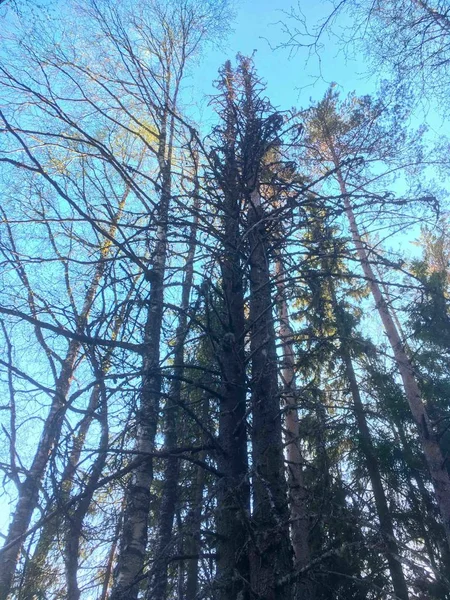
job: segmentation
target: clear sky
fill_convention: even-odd
[[[283,32],[283,22],[295,25],[287,15],[295,1],[289,0],[262,0],[258,3],[254,0],[241,0],[236,6],[236,18],[231,25],[232,31],[222,44],[209,49],[192,78],[193,88],[197,97],[201,89],[207,95],[214,93],[213,80],[217,78],[218,68],[228,59],[233,60],[238,52],[249,56],[255,51],[255,63],[259,74],[267,84],[267,93],[273,104],[281,109],[305,107],[309,104],[310,97],[316,100],[322,97],[329,84],[334,81],[340,85],[344,94],[354,90],[360,95],[373,91],[375,84],[364,75],[366,68],[362,56],[355,60],[347,60],[334,39],[324,38],[325,46],[321,54],[322,78],[318,78],[319,67],[317,57],[312,57],[307,61],[308,53],[307,49],[300,49],[295,53],[279,47],[288,38]],[[328,14],[329,3],[310,0],[301,4],[310,25]]]
[[[344,95],[354,91],[358,95],[375,93],[381,76],[371,76],[364,55],[346,56],[336,36],[342,28],[352,27],[350,20],[343,14],[333,28],[333,35],[323,35],[320,56],[320,66],[318,56],[309,56],[307,48],[300,48],[297,52],[279,47],[288,39],[283,30],[283,23],[294,29],[296,23],[288,15],[293,7],[297,10],[297,0],[235,0],[235,18],[230,25],[232,31],[222,43],[209,48],[191,77],[192,95],[199,103],[199,97],[216,93],[213,84],[220,66],[228,59],[233,60],[238,52],[249,56],[255,51],[255,63],[259,74],[267,84],[267,95],[276,107],[283,110],[293,107],[308,107],[311,98],[316,101],[322,98],[329,84],[335,81]],[[313,26],[330,14],[331,3],[326,0],[299,0],[309,28],[313,30]],[[420,125],[425,119],[432,130],[431,135],[448,132],[447,122],[428,106],[418,110],[414,125]],[[205,108],[207,99],[201,103],[206,115],[209,111]]]

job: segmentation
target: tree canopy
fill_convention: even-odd
[[[332,83],[321,98],[305,107],[275,107],[258,72],[258,57],[239,54],[220,65],[206,120],[191,102],[190,76],[210,47],[226,37],[233,15],[228,0],[126,0],[81,0],[65,12],[37,11],[28,23],[22,7],[1,33],[0,87],[0,437],[0,513],[6,514],[0,550],[0,600],[277,600],[450,599],[450,468],[449,455],[450,279],[447,194],[431,164],[422,125],[411,118],[417,99],[407,88],[417,81],[437,98],[445,98],[448,8],[444,2],[339,2],[317,36],[345,9],[357,20],[350,39],[370,40],[373,64],[391,68],[395,78],[370,95],[344,94]],[[306,39],[293,35],[290,44],[304,44]],[[300,6],[290,16],[301,22]]]

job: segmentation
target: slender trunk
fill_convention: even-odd
[[[45,421],[42,434],[31,466],[24,480],[20,485],[16,509],[5,540],[4,545],[0,552],[0,558],[2,562],[2,569],[0,573],[0,600],[5,600],[10,592],[17,563],[25,534],[29,526],[33,512],[37,505],[40,487],[50,456],[59,438],[64,416],[67,409],[66,400],[74,373],[76,363],[81,347],[81,343],[75,340],[71,340],[58,378],[55,385],[55,391],[49,413]],[[104,241],[100,251],[100,258],[84,300],[82,310],[77,319],[77,332],[83,332],[87,322],[96,293],[106,265],[106,259],[110,252],[111,246],[111,241]],[[123,197],[114,221],[109,231],[109,237],[114,236],[117,228],[117,221],[120,217],[129,189]]]
[[[199,207],[198,190],[198,182],[195,183],[194,214],[194,219],[190,231],[183,281],[180,314],[175,339],[174,364],[174,376],[168,396],[166,408],[165,437],[165,446],[168,452],[175,449],[178,441],[179,409],[182,392],[182,379],[184,364],[184,345],[187,333],[189,304],[194,274],[194,259],[195,255],[198,220],[197,213]],[[170,555],[170,547],[178,493],[179,459],[175,456],[169,456],[164,471],[164,481],[158,527],[158,539],[155,551],[155,561],[148,584],[147,593],[147,598],[154,600],[162,600],[166,597],[167,581],[167,572]]]
[[[26,566],[23,585],[19,597],[25,600],[31,597],[33,592],[35,593],[39,586],[46,587],[48,582],[43,580],[43,575],[45,571],[45,566],[48,554],[61,527],[64,517],[63,513],[58,515],[46,522],[41,530],[37,544],[32,557]],[[93,419],[92,413],[98,408],[99,389],[96,385],[92,392],[88,406],[86,415],[81,423],[78,434],[75,438],[68,462],[61,478],[61,495],[60,499],[63,504],[69,498],[73,483],[73,479],[75,471],[84,442],[86,436]]]
[[[384,296],[387,303],[390,307],[390,312],[398,332],[401,338],[405,351],[409,353],[409,349],[406,342],[407,337],[404,332],[401,324],[398,317],[397,313],[392,305],[389,291],[385,282],[383,279],[379,265],[374,265]]]
[[[409,600],[408,590],[399,556],[399,551],[395,536],[392,518],[383,486],[375,450],[368,425],[350,352],[346,343],[352,333],[347,330],[341,315],[341,310],[338,304],[333,287],[333,283],[330,283],[330,290],[333,308],[336,320],[338,334],[340,338],[340,351],[344,364],[346,377],[349,384],[353,403],[353,408],[358,428],[360,447],[363,453],[373,492],[380,525],[381,534],[385,548],[387,560],[395,594],[400,600]]]
[[[79,588],[77,579],[80,553],[80,540],[82,533],[84,519],[91,505],[91,501],[106,461],[109,433],[106,389],[103,382],[99,383],[100,393],[100,403],[101,405],[98,419],[101,426],[101,433],[97,457],[92,465],[91,472],[85,487],[82,499],[77,504],[75,509],[71,509],[69,513],[65,516],[66,524],[64,555],[67,589],[67,600],[79,600],[81,593]],[[102,373],[97,373],[98,378],[102,376]]]
[[[122,507],[115,531],[114,538],[113,538],[106,566],[101,595],[99,600],[108,600],[108,595],[113,567],[114,562],[119,538],[122,525],[123,511],[123,507]]]
[[[136,416],[137,428],[135,443],[135,451],[138,456],[144,456],[153,452],[158,420],[159,405],[162,380],[160,366],[160,342],[163,311],[164,288],[163,283],[166,255],[166,241],[165,228],[161,227],[158,233],[158,248],[154,265],[147,317],[144,336],[143,375],[140,397],[140,406]],[[153,480],[153,464],[150,455],[134,470],[126,491],[126,505],[119,554],[111,600],[137,599],[139,583],[143,576],[143,572],[147,542],[148,517],[150,508],[150,487]]]
[[[289,588],[277,589],[277,582],[292,571],[292,559],[289,538],[289,519],[284,471],[280,401],[278,385],[278,366],[271,293],[267,238],[265,228],[264,216],[258,189],[251,193],[248,216],[250,255],[250,315],[251,333],[250,344],[252,359],[252,446],[253,468],[253,520],[254,542],[251,549],[251,583],[253,592],[262,600],[275,600],[281,597],[287,600],[291,595]]]
[[[189,521],[189,528],[185,545],[187,555],[192,556],[197,556],[200,551],[200,532],[202,512],[203,497],[205,481],[205,470],[198,465],[195,483],[195,488],[193,496],[193,507]],[[198,590],[199,562],[199,558],[192,558],[187,561],[185,600],[196,600]],[[205,460],[206,455],[204,452],[200,459]]]
[[[17,506],[5,540],[4,547],[0,552],[0,558],[2,562],[2,569],[0,573],[0,600],[6,600],[10,592],[14,574],[25,534],[29,526],[33,512],[37,505],[40,487],[48,461],[54,447],[54,443],[58,440],[66,407],[65,402],[69,389],[75,366],[76,359],[81,345],[77,342],[71,340],[60,375],[56,383],[55,392],[50,410],[45,422],[43,431],[31,467],[27,473],[25,480],[20,484]]]
[[[413,366],[405,351],[403,344],[394,322],[387,303],[376,280],[366,249],[361,239],[344,180],[339,169],[339,162],[335,157],[335,163],[339,185],[344,199],[344,206],[349,220],[352,237],[362,268],[369,285],[396,361],[410,409],[417,426],[419,437],[432,480],[448,544],[450,545],[450,477],[445,465],[445,461],[440,448],[438,440],[427,413],[416,378]]]
[[[178,564],[177,575],[177,600],[184,600],[184,561],[180,560]],[[183,549],[181,545],[180,551],[181,549],[181,555]]]
[[[64,517],[65,522],[64,527],[65,532],[64,537],[65,544],[64,551],[64,559],[66,572],[67,592],[67,600],[79,600],[81,592],[78,586],[77,576],[79,567],[80,547],[80,540],[83,529],[83,523],[90,506],[99,479],[102,473],[106,461],[109,437],[108,412],[108,402],[104,379],[110,368],[112,349],[106,353],[100,364],[95,364],[95,374],[98,382],[92,392],[90,406],[99,408],[97,419],[101,427],[101,432],[97,456],[91,468],[90,474],[83,491],[83,496],[77,503]],[[71,458],[65,470],[66,477],[62,484],[63,500],[67,499],[73,487],[73,479],[87,431],[85,424],[85,430],[81,431],[82,437],[72,450]],[[122,310],[115,320],[112,340],[116,339],[123,322],[124,315]],[[93,415],[87,415],[92,422]]]
[[[287,465],[291,534],[296,566],[302,568],[309,564],[311,558],[308,539],[309,535],[309,519],[307,507],[307,491],[305,487],[303,473],[303,458],[300,446],[300,433],[297,404],[294,345],[294,334],[291,326],[286,297],[285,271],[282,259],[278,257],[276,265],[278,296],[278,307],[280,323],[279,330],[279,336],[282,347],[282,364],[281,373],[283,393],[283,400],[286,407],[285,418],[285,450]],[[304,581],[296,597],[311,600],[314,594],[312,582]]]
[[[168,217],[171,194],[171,141],[167,147],[167,111],[161,125],[158,159],[160,167],[161,183],[161,192],[158,210],[158,223],[152,265],[146,276],[151,285],[144,334],[142,366],[143,375],[140,393],[140,405],[136,415],[136,436],[134,445],[137,456],[153,453],[158,422],[162,379],[160,363],[160,346],[164,307],[164,280],[166,268],[168,242],[167,237]],[[140,583],[144,578],[144,570],[148,533],[148,520],[150,509],[150,489],[153,479],[153,462],[150,455],[134,469],[125,493],[125,507],[123,524],[119,547],[119,556],[114,575],[114,583],[110,600],[136,600],[139,592]]]

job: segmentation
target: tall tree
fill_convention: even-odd
[[[182,394],[182,386],[184,359],[184,347],[188,332],[188,323],[190,300],[193,285],[195,252],[196,248],[199,204],[198,173],[198,163],[194,160],[193,170],[194,174],[193,205],[194,216],[188,235],[188,246],[182,287],[179,319],[174,341],[174,355],[173,359],[174,377],[166,399],[165,420],[165,447],[169,453],[176,450],[178,439],[177,431],[180,425],[180,406]],[[156,559],[147,588],[147,596],[156,600],[163,600],[166,596],[168,559],[178,493],[179,460],[176,455],[168,457],[164,472],[164,481],[158,526],[158,542],[156,550]]]
[[[282,257],[280,253],[276,260],[276,267],[278,296],[277,300],[279,313],[279,337],[282,348],[282,357],[281,372],[283,400],[287,409],[285,419],[287,471],[288,477],[290,517],[292,542],[296,563],[299,568],[307,567],[311,559],[309,544],[309,520],[307,501],[308,492],[305,485],[303,470],[304,460],[302,456],[297,400],[298,402],[298,393],[296,383],[296,360],[294,346],[294,333],[289,314],[287,296],[287,278]],[[304,597],[311,597],[312,591],[312,584],[308,581],[304,586]]]
[[[291,551],[288,532],[288,512],[282,442],[281,417],[271,278],[270,273],[273,242],[267,226],[267,210],[270,205],[265,201],[263,193],[262,167],[265,154],[278,144],[282,120],[280,115],[271,111],[258,91],[259,84],[249,60],[242,58],[239,67],[243,87],[242,110],[243,123],[242,154],[244,168],[242,173],[247,214],[249,248],[250,336],[251,365],[252,453],[253,513],[252,517],[255,539],[250,558],[251,568],[250,582],[255,593],[268,600],[274,600],[281,592],[286,599],[291,595],[289,582],[282,579],[291,573]]]
[[[349,224],[352,238],[362,270],[369,286],[391,347],[417,429],[422,448],[428,465],[448,542],[450,545],[450,480],[436,433],[429,418],[412,362],[408,356],[386,300],[373,270],[370,250],[362,239],[351,202],[351,188],[347,183],[352,177],[352,161],[356,161],[359,155],[367,155],[369,160],[377,158],[377,154],[385,152],[387,157],[395,146],[395,132],[378,127],[379,109],[374,111],[364,100],[355,103],[351,100],[339,108],[337,94],[330,89],[321,103],[313,110],[309,126],[309,136],[310,150],[320,162],[333,167]]]
[[[248,551],[244,549],[248,546],[250,502],[250,491],[248,477],[246,403],[247,391],[245,345],[244,283],[241,206],[242,202],[241,175],[239,167],[240,152],[239,143],[239,116],[237,109],[240,91],[231,63],[227,62],[220,74],[219,89],[221,94],[218,100],[223,122],[216,132],[220,145],[214,155],[214,181],[219,183],[222,193],[219,199],[223,223],[223,249],[219,259],[222,279],[223,309],[223,329],[220,353],[220,364],[223,380],[220,405],[219,426],[219,441],[221,449],[218,461],[223,476],[219,484],[219,502],[217,520],[218,538],[218,575],[219,597],[223,599],[241,595],[243,599],[249,597],[248,582],[250,578]]]

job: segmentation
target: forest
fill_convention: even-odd
[[[343,51],[362,55],[378,83],[372,94],[342,93],[339,82],[328,82],[322,98],[299,107],[273,105],[258,67],[258,53],[244,55],[236,47],[216,70],[213,95],[206,99],[206,116],[196,108],[190,77],[214,46],[225,43],[236,10],[228,0],[81,0],[0,0],[0,600],[450,600],[450,276],[449,139],[424,124],[424,102],[446,123],[450,114],[450,0],[319,0],[325,14],[313,25],[305,15],[303,0],[282,15],[283,50],[320,58],[334,35]]]

